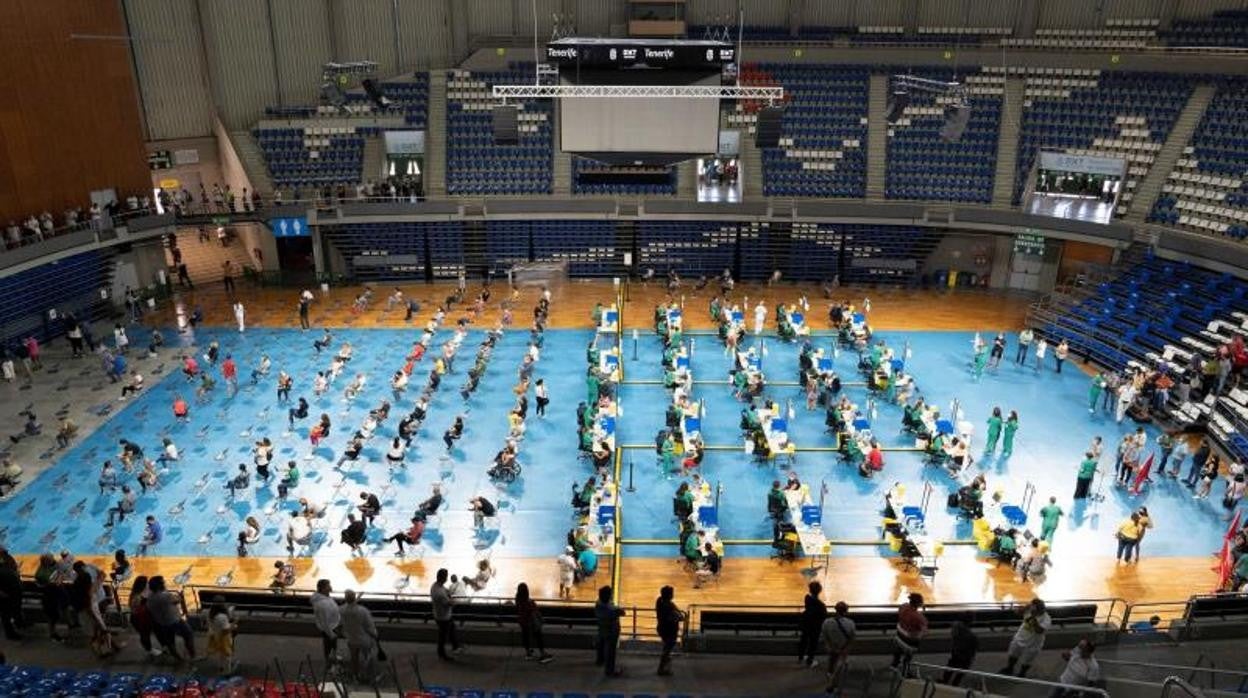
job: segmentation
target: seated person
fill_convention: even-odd
[[[379,499],[374,493],[364,492],[360,492],[359,497],[361,501],[357,506],[361,514],[362,521],[367,525],[372,525],[376,517],[383,508]]]
[[[694,511],[694,494],[687,483],[682,482],[675,494],[673,502],[673,515],[680,519],[686,519],[692,515]]]
[[[790,470],[786,476],[786,482],[784,488],[785,491],[800,491],[802,487],[802,484],[798,476],[795,471]]]
[[[310,501],[306,496],[299,499],[299,509],[303,516],[311,520],[315,520],[324,517],[327,512],[327,505]]]
[[[287,550],[292,556],[296,545],[305,545],[309,543],[311,539],[312,530],[311,525],[307,518],[303,516],[297,511],[290,512],[290,519],[287,529]]]
[[[577,579],[585,579],[594,575],[598,567],[598,554],[591,548],[585,548],[577,553],[576,559],[577,563]]]
[[[1002,562],[1012,565],[1020,558],[1015,537],[1017,530],[1012,528],[1007,530],[999,529],[994,531],[995,537],[992,549],[992,553]]]
[[[859,473],[865,477],[872,477],[874,473],[882,470],[884,466],[883,454],[877,441],[872,438],[869,449],[859,467]]]
[[[353,552],[358,552],[361,546],[365,541],[367,533],[367,527],[363,520],[357,519],[354,513],[348,513],[348,522],[346,528],[340,532],[340,538],[341,542],[348,545]]]
[[[431,496],[419,504],[417,510],[417,514],[426,517],[436,514],[443,502],[443,498],[440,485],[434,483]]]
[[[591,452],[591,456],[596,470],[601,471],[605,471],[611,467],[613,455],[612,449],[604,440],[593,445]]]
[[[709,542],[705,542],[703,549],[700,566],[695,571],[694,588],[699,588],[707,581],[715,578],[720,574],[722,567],[722,557],[714,550],[714,546]]]
[[[250,545],[258,542],[262,534],[262,528],[257,519],[253,516],[248,516],[245,520],[245,526],[242,532],[244,542]]]
[[[10,441],[16,444],[25,438],[41,434],[42,426],[33,412],[25,411],[27,419],[21,433],[10,436]]]
[[[779,481],[775,479],[767,496],[767,510],[769,515],[774,519],[778,520],[784,518],[788,513],[788,503]]]
[[[951,469],[956,472],[961,470],[965,466],[970,464],[969,448],[964,439],[954,436],[946,449],[946,452],[952,463]]]
[[[275,592],[279,592],[289,587],[294,583],[296,576],[296,572],[294,567],[291,563],[284,561],[276,561],[274,564],[275,571],[271,580],[270,586]]]
[[[249,486],[250,480],[250,476],[246,465],[241,462],[238,466],[238,473],[226,483],[225,488],[228,491],[231,498],[237,496],[238,490],[246,490]]]
[[[357,431],[345,447],[343,452],[335,466],[337,468],[342,466],[345,461],[356,461],[359,457],[365,445],[365,438],[361,432]]]
[[[462,580],[467,586],[475,591],[480,591],[484,589],[492,578],[496,575],[496,570],[492,567],[488,558],[485,558],[478,561],[476,574],[471,577],[464,577]]]
[[[423,536],[426,526],[425,516],[419,512],[411,518],[411,525],[406,531],[400,532],[386,539],[386,542],[394,542],[397,546],[396,556],[402,557],[405,553],[404,545],[415,545],[419,544]]]
[[[574,509],[581,510],[588,510],[592,503],[594,495],[596,491],[596,477],[590,477],[578,491],[574,486],[572,501],[572,505]]]

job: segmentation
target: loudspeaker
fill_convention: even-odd
[[[492,124],[495,143],[501,145],[515,145],[519,143],[518,119],[518,107],[503,105],[492,108]]]
[[[962,137],[968,125],[971,114],[971,108],[969,104],[959,103],[946,110],[946,120],[940,131],[941,138],[947,142],[958,142]]]
[[[886,119],[887,123],[894,124],[902,118],[910,100],[908,92],[903,88],[899,88],[894,90],[889,101]]]
[[[390,100],[386,98],[374,81],[370,78],[365,78],[362,82],[362,86],[370,100],[380,109],[384,109],[389,106]]]
[[[778,148],[781,132],[783,109],[779,107],[766,107],[758,110],[755,137],[755,145],[759,148]]]

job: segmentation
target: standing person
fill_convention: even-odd
[[[1009,645],[1007,656],[1007,664],[998,673],[1012,676],[1017,666],[1017,676],[1024,677],[1044,646],[1047,632],[1051,626],[1051,619],[1047,611],[1045,603],[1039,598],[1034,598],[1022,611],[1023,619]]]
[[[825,620],[821,629],[821,636],[828,652],[827,672],[829,684],[825,692],[832,693],[838,681],[838,673],[856,636],[856,626],[853,620],[848,617],[849,606],[843,601],[838,601],[834,607],[834,614]]]
[[[1240,501],[1244,498],[1246,485],[1244,472],[1239,472],[1228,479],[1226,492],[1225,492],[1222,504],[1226,512],[1224,519],[1229,520],[1234,516],[1235,512],[1239,505]]]
[[[819,582],[815,581],[808,584],[808,592],[804,598],[804,605],[800,620],[800,632],[798,656],[798,661],[812,668],[819,665],[815,657],[822,628],[827,616],[827,607],[820,597],[822,586]]]
[[[1043,337],[1041,337],[1036,341],[1035,354],[1036,361],[1034,370],[1038,372],[1043,366],[1047,352],[1048,346],[1047,340]]]
[[[332,597],[332,585],[328,579],[319,579],[316,584],[316,591],[309,599],[314,612],[315,626],[321,636],[323,656],[328,665],[338,661],[337,650],[338,635],[341,622],[341,615],[339,607]]]
[[[1053,539],[1061,518],[1064,514],[1063,510],[1057,505],[1055,496],[1051,496],[1049,500],[1049,504],[1040,510],[1040,515],[1042,519],[1042,529],[1041,538],[1052,545]]]
[[[1078,644],[1074,650],[1062,653],[1062,657],[1068,661],[1059,678],[1060,683],[1073,686],[1094,686],[1102,680],[1098,662],[1093,655],[1096,645],[1092,642],[1085,638],[1080,640]],[[1053,694],[1055,698],[1073,698],[1084,695],[1082,691],[1067,689],[1056,689]]]
[[[461,654],[464,650],[458,639],[453,619],[453,608],[455,601],[446,585],[449,573],[445,568],[441,568],[437,571],[435,581],[431,588],[430,593],[433,609],[433,616],[438,629],[437,652],[439,658],[445,660],[452,660],[444,648],[448,639],[452,646],[452,653]]]
[[[620,625],[620,619],[625,611],[613,603],[612,598],[613,590],[610,585],[603,585],[598,592],[598,599],[595,605],[595,614],[597,621],[597,649],[595,665],[604,666],[605,675],[609,677],[617,677],[623,673],[616,666],[616,655],[621,630]]]
[[[1193,455],[1191,464],[1184,482],[1190,488],[1196,487],[1201,475],[1207,460],[1211,458],[1211,448],[1207,439],[1202,439],[1196,451]]]
[[[1069,347],[1068,342],[1064,339],[1062,339],[1054,350],[1054,354],[1056,363],[1056,373],[1061,374],[1063,364],[1067,358],[1069,351]]]
[[[992,414],[987,423],[988,427],[985,446],[985,454],[992,454],[996,449],[998,440],[1001,433],[1003,423],[1001,407],[994,407]]]
[[[557,564],[559,572],[559,597],[562,599],[571,599],[578,567],[575,557],[575,549],[571,546],[566,546],[564,553],[557,558]]]
[[[157,657],[164,652],[159,648],[153,648],[152,642],[153,622],[147,606],[147,601],[150,593],[148,587],[148,576],[140,575],[135,578],[131,588],[128,603],[130,613],[129,622],[138,634],[140,645],[150,660]]]
[[[539,608],[531,597],[527,583],[518,583],[514,601],[517,612],[517,618],[521,633],[521,638],[525,651],[525,660],[536,660],[543,664],[550,663],[555,658],[545,650],[542,627],[543,621]],[[535,645],[537,650],[535,655],[534,651]]]
[[[663,586],[656,601],[655,610],[657,621],[657,630],[662,642],[662,647],[657,674],[661,676],[671,676],[671,654],[677,642],[680,624],[687,616],[674,604],[674,589],[670,586]]]
[[[990,353],[990,357],[988,366],[995,370],[999,365],[1002,360],[1004,352],[1006,348],[1006,340],[1004,332],[998,332],[993,341],[993,345]]]
[[[535,390],[535,398],[536,404],[535,413],[540,418],[544,418],[549,400],[547,389],[543,379],[539,378],[536,383]]]
[[[181,657],[177,652],[175,643],[176,637],[182,637],[189,659],[194,661],[196,657],[193,632],[183,616],[182,610],[184,603],[180,594],[167,590],[163,576],[158,575],[150,578],[148,583],[149,595],[147,606],[152,619],[154,632],[161,645],[176,660],[181,661]]]
[[[1089,414],[1094,414],[1102,394],[1106,387],[1106,381],[1102,372],[1098,371],[1092,378],[1089,385],[1088,400],[1088,410]]]
[[[305,290],[300,293],[298,304],[298,309],[301,331],[307,331],[310,327],[309,316],[310,304],[313,299],[313,295],[310,290]]]
[[[1138,513],[1133,512],[1130,516],[1121,523],[1116,533],[1118,543],[1116,556],[1116,560],[1130,563],[1137,548],[1143,531]]]
[[[922,611],[924,600],[920,593],[910,593],[907,602],[899,607],[897,624],[894,639],[895,644],[891,666],[903,674],[907,673],[912,656],[919,650],[920,643],[928,628],[928,622]]]
[[[379,635],[370,610],[358,603],[356,592],[348,588],[344,593],[344,602],[339,609],[341,615],[343,634],[347,642],[349,653],[349,663],[351,674],[359,681],[366,683],[376,683],[378,676],[376,664]]]
[[[242,333],[245,331],[245,307],[241,301],[236,301],[233,305],[233,313],[237,323],[239,332]]]
[[[238,667],[238,663],[234,658],[234,637],[238,627],[223,597],[218,595],[213,598],[212,602],[205,615],[207,628],[207,654],[219,657],[221,664],[221,674],[233,674]]]
[[[978,638],[967,624],[961,621],[954,621],[951,627],[951,645],[950,656],[946,664],[948,668],[943,674],[941,682],[953,686],[959,686],[964,677],[962,671],[953,671],[957,669],[969,669],[973,663],[978,649]]]
[[[1009,457],[1013,451],[1015,435],[1019,427],[1019,418],[1016,411],[1011,410],[1003,428],[1002,453],[1002,457]]]
[[[762,299],[760,299],[753,312],[754,316],[754,335],[761,335],[764,328],[767,315],[767,309]]]
[[[223,273],[223,282],[225,291],[232,294],[235,289],[233,274],[232,262],[230,260],[226,260],[222,263]]]
[[[1028,355],[1030,345],[1034,337],[1033,331],[1029,328],[1026,328],[1019,333],[1018,346],[1014,363],[1020,365],[1024,364]]]

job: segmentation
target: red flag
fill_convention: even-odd
[[[1129,494],[1136,495],[1140,494],[1141,489],[1150,474],[1154,459],[1154,455],[1150,453],[1144,463],[1139,469],[1132,486]]]
[[[1224,536],[1224,540],[1229,541],[1234,538],[1241,524],[1241,510],[1237,508],[1233,518]]]
[[[1219,592],[1225,589],[1231,577],[1234,566],[1234,555],[1231,543],[1231,539],[1228,538],[1223,541],[1222,547],[1218,554],[1218,564],[1211,569],[1218,573],[1218,585],[1214,591]]]

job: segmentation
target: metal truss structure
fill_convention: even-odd
[[[779,86],[711,86],[689,85],[683,86],[633,85],[493,85],[492,96],[500,100],[513,99],[552,98],[561,99],[592,98],[643,98],[666,99],[743,99],[776,102],[784,98],[784,88]]]

